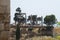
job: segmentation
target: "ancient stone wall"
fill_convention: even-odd
[[[10,22],[10,0],[0,0],[0,40],[8,40],[9,29],[10,27],[9,28]]]

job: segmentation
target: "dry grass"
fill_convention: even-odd
[[[28,37],[26,40],[60,40],[57,38],[58,39],[54,38],[53,38],[49,36],[35,36],[31,38]],[[58,35],[59,34],[60,36],[60,27],[55,27],[53,31],[54,33]],[[38,28],[34,28],[33,32],[38,33]],[[22,34],[23,38],[22,36],[21,40],[25,40],[25,38],[24,38],[27,34],[26,35]]]

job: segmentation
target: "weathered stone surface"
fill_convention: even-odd
[[[9,35],[9,31],[2,31],[0,34],[0,40],[8,40]]]
[[[0,23],[0,31],[4,30],[4,24],[2,23]]]
[[[5,7],[5,11],[8,13],[10,13],[10,0],[0,0],[0,5]]]
[[[0,0],[0,40],[8,40],[9,36],[9,31],[8,33],[10,26],[10,0]]]

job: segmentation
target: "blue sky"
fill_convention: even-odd
[[[36,14],[36,15],[45,17],[47,15],[54,14],[59,22],[60,20],[60,14],[59,16],[60,12],[60,0],[11,0],[11,23],[14,23],[13,19],[15,12],[16,8],[19,7],[21,8],[22,12],[22,13],[26,13],[27,15],[27,16],[32,14]]]

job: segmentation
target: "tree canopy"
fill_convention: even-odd
[[[44,19],[44,23],[47,25],[52,25],[56,23],[56,19],[55,15],[47,15]]]
[[[32,21],[32,24],[35,25],[36,23],[35,24],[37,17],[37,15],[29,15],[28,18],[28,20]]]

